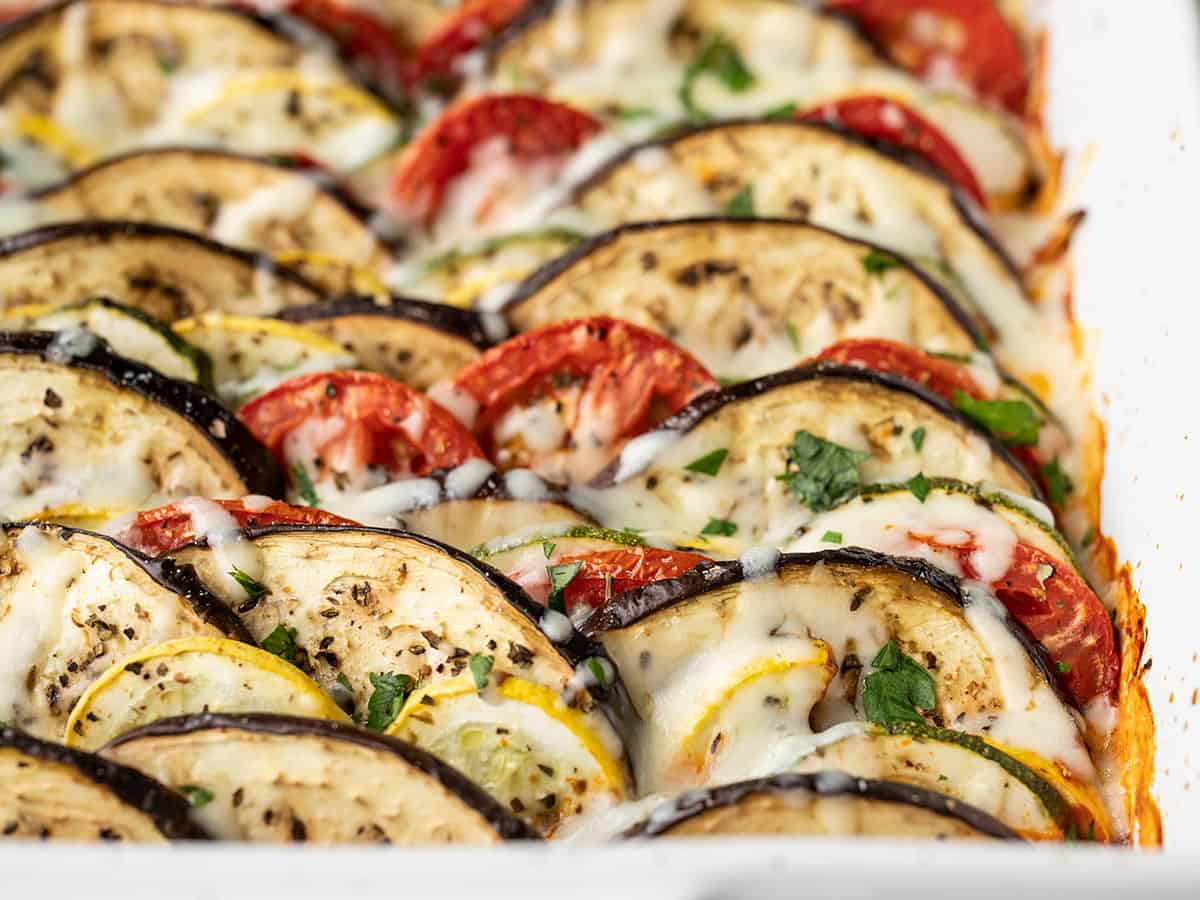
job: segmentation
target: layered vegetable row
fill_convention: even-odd
[[[143,0],[71,0],[29,11],[0,28],[0,143],[5,173],[0,250],[0,648],[0,832],[10,837],[417,843],[750,834],[1124,841],[1130,829],[1112,800],[1112,736],[1121,677],[1118,634],[1076,551],[1087,548],[1082,379],[1069,309],[1050,295],[1064,234],[1034,210],[1052,201],[1057,169],[1037,127],[1029,48],[1007,11],[985,0],[832,0],[819,10],[781,0],[477,0],[342,7],[328,0],[297,0],[284,11]],[[990,227],[1026,256],[1018,269]]]

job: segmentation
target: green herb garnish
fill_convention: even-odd
[[[488,686],[489,676],[494,664],[494,656],[476,653],[469,656],[468,667],[472,675],[476,689],[482,691]]]
[[[589,657],[586,662],[587,668],[599,686],[606,689],[609,685],[609,680],[604,668],[602,661],[596,657]]]
[[[930,491],[930,485],[928,480],[923,473],[919,473],[906,481],[905,485],[912,494],[924,505]]]
[[[622,121],[633,121],[648,118],[652,118],[656,114],[654,109],[647,107],[617,107],[614,112],[615,117]]]
[[[1086,549],[1095,541],[1095,531],[1094,527],[1090,526],[1089,527],[1083,536],[1081,542],[1081,546]]]
[[[183,794],[193,808],[199,808],[204,806],[213,801],[215,795],[209,790],[200,786],[190,785],[182,785],[177,788],[178,793]]]
[[[245,573],[235,565],[228,574],[240,585],[247,595],[250,600],[257,600],[270,591],[260,582]]]
[[[312,481],[303,464],[296,462],[291,467],[292,479],[299,494],[306,504],[310,506],[318,506],[320,502]]]
[[[736,47],[723,35],[718,34],[709,39],[686,68],[678,96],[689,117],[696,121],[704,121],[710,118],[708,113],[696,106],[693,95],[696,82],[706,74],[716,77],[733,93],[743,93],[755,84],[755,77],[747,67]]]
[[[1033,446],[1037,444],[1040,422],[1029,404],[1020,400],[978,400],[960,390],[955,390],[953,396],[955,406],[972,421],[986,429],[1005,444],[1017,446]]]
[[[912,444],[917,452],[921,452],[926,436],[926,428],[923,426],[919,426],[918,428],[914,429],[911,435]]]
[[[684,468],[688,471],[711,476],[716,476],[721,468],[729,452],[727,448],[719,448],[687,464]]]
[[[297,630],[280,624],[259,643],[261,648],[295,665],[297,648],[295,640]]]
[[[343,687],[347,692],[353,693],[353,686],[344,672],[339,672],[336,679],[337,683]]]
[[[1061,674],[1068,674],[1072,671],[1072,667],[1070,664],[1060,660],[1056,662],[1057,671]]]
[[[902,722],[924,723],[920,710],[932,710],[936,705],[935,681],[922,666],[902,652],[895,640],[891,640],[881,649],[872,662],[874,669],[865,679],[863,687],[863,706],[865,718],[874,723],[889,726]]]
[[[822,537],[822,542],[840,545],[843,543],[843,536],[841,532],[830,531],[826,531]]]
[[[794,351],[798,354],[802,354],[802,346],[800,334],[792,322],[788,321],[785,326],[790,341]]]
[[[1040,473],[1045,484],[1049,498],[1054,505],[1061,505],[1068,495],[1074,491],[1074,485],[1072,479],[1064,472],[1060,466],[1058,457],[1056,456],[1051,462],[1043,464],[1040,468]]]
[[[773,121],[784,121],[794,119],[799,108],[795,102],[788,102],[772,108],[766,111],[763,116],[766,120]]]
[[[784,483],[795,498],[815,512],[827,511],[851,496],[862,485],[858,464],[870,458],[870,454],[850,449],[820,438],[805,430],[795,431],[792,443],[787,446],[787,470],[776,478]]]
[[[699,534],[703,535],[732,536],[738,531],[736,523],[724,519],[710,518],[708,522]]]
[[[551,557],[556,547],[556,543],[549,541],[542,541],[542,548],[544,555],[547,559]]]
[[[565,614],[564,590],[578,574],[584,563],[580,560],[571,563],[547,566],[546,570],[549,578],[551,588],[548,600],[549,608]]]
[[[869,275],[878,276],[891,269],[899,266],[901,262],[892,255],[877,249],[872,249],[861,260],[864,269]]]
[[[726,205],[724,209],[724,215],[739,218],[754,218],[755,212],[753,189],[752,185],[746,185],[740,189]]]
[[[393,673],[369,673],[369,680],[374,690],[368,700],[367,709],[368,713],[367,728],[376,731],[383,731],[394,722],[408,697],[417,686],[416,681],[407,674],[391,672]]]

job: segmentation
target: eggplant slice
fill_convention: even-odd
[[[0,729],[0,837],[15,839],[122,842],[163,844],[170,840],[207,839],[207,835],[191,821],[187,800],[138,771],[87,753],[42,741],[16,729],[4,727]]]
[[[5,670],[0,718],[39,737],[61,740],[72,707],[85,690],[112,662],[150,645],[176,638],[194,636],[250,640],[250,636],[236,616],[198,581],[193,572],[172,562],[151,560],[102,535],[48,524],[5,524],[4,528],[0,628]]]
[[[206,714],[167,719],[123,735],[102,751],[105,757],[149,773],[174,786],[203,791],[206,802],[193,808],[192,818],[218,839],[263,843],[386,844],[493,844],[505,840],[536,839],[538,835],[452,767],[412,745],[349,725],[288,716]]]
[[[650,817],[625,832],[624,838],[765,836],[810,837],[864,837],[938,840],[949,839],[1020,839],[1018,833],[981,810],[935,792],[906,784],[852,777],[840,771],[826,770],[811,774],[788,773],[687,793],[653,810]]]
[[[659,430],[634,439],[591,486],[571,489],[571,501],[607,527],[646,530],[684,546],[691,544],[734,555],[751,546],[766,544],[780,546],[801,534],[816,513],[839,492],[848,497],[860,482],[903,481],[920,475],[989,482],[1018,495],[1040,497],[1040,490],[1007,449],[939,398],[909,382],[859,368],[820,364],[788,370],[701,396],[661,424]],[[827,462],[789,463],[794,443],[806,434],[843,449],[822,452],[854,454],[843,467],[847,482],[837,486],[836,467],[821,469]],[[809,464],[817,491],[795,496],[781,476],[806,475]],[[724,522],[723,537],[705,543],[702,534],[713,520]],[[722,461],[712,476],[696,468],[723,450]],[[925,429],[919,450],[912,436],[917,429]]]
[[[251,315],[270,315],[282,309],[315,302],[321,295],[317,288],[293,272],[261,256],[223,246],[197,235],[167,227],[126,222],[92,221],[48,226],[0,240],[0,308],[37,304],[68,305],[104,295],[167,322],[212,311]]]
[[[623,674],[637,718],[629,738],[635,773],[643,790],[677,790],[760,776],[786,769],[812,745],[814,730],[863,719],[868,712],[864,683],[880,665],[879,651],[892,646],[930,674],[936,702],[926,713],[934,725],[985,735],[1001,745],[1035,753],[1094,785],[1095,773],[1074,714],[1058,692],[1044,655],[992,597],[977,590],[964,591],[956,579],[920,561],[849,549],[781,556],[773,551],[752,551],[736,562],[702,564],[679,577],[619,595],[584,623],[582,631],[600,641]]]
[[[227,541],[209,547],[202,541],[171,553],[180,564],[190,564],[241,616],[256,640],[285,643],[289,657],[329,692],[348,693],[354,712],[386,727],[376,719],[380,678],[389,677],[410,690],[417,686],[431,696],[431,708],[404,716],[434,727],[425,732],[414,724],[405,735],[425,737],[437,753],[500,792],[517,792],[501,796],[546,828],[590,802],[624,798],[628,786],[622,744],[598,700],[621,697],[615,674],[603,684],[586,676],[593,668],[612,673],[600,649],[575,633],[566,617],[537,607],[514,583],[464,553],[412,534],[351,526],[282,526],[245,531],[246,548],[256,556],[253,593],[223,577],[234,565]],[[593,790],[594,798],[539,787],[537,762],[559,768],[559,778],[574,774]],[[466,702],[487,687],[495,704],[510,700],[506,733]],[[567,739],[586,746],[590,771],[566,754],[555,765],[547,748]],[[569,735],[559,730],[570,719]],[[456,690],[465,678],[468,690]]]
[[[11,22],[0,30],[0,106],[13,117],[36,116],[52,120],[57,129],[86,152],[76,156],[99,158],[142,145],[182,141],[202,144],[221,143],[233,149],[254,153],[288,153],[300,148],[332,169],[343,171],[356,167],[392,145],[399,133],[399,121],[383,103],[361,88],[331,54],[323,54],[262,19],[233,8],[142,0],[67,0]]]
[[[721,377],[748,379],[784,369],[819,352],[831,344],[847,338],[887,338],[934,352],[970,354],[982,343],[969,317],[946,291],[909,265],[883,253],[889,265],[881,272],[875,264],[883,251],[872,245],[795,221],[725,218],[630,224],[591,238],[535,273],[519,285],[504,310],[516,331],[528,331],[564,319],[611,314],[666,335]]]
[[[335,299],[283,311],[279,318],[306,326],[340,345],[359,360],[363,368],[386,375],[420,390],[451,377],[478,357],[490,343],[484,317],[475,312],[430,302],[399,297],[381,298],[358,296]],[[500,337],[506,336],[502,327]]]
[[[284,479],[276,462],[240,421],[194,384],[163,377],[150,368],[116,355],[91,332],[81,331],[0,333],[0,378],[5,468],[0,484],[0,514],[10,519],[51,516],[56,508],[67,506],[129,510],[155,506],[187,496],[283,495]]]
[[[124,733],[161,719],[206,712],[235,713],[284,713],[305,718],[350,721],[338,705],[301,671],[275,654],[240,641],[205,637],[181,638],[150,646],[115,661],[91,686],[74,706],[64,734],[65,744],[93,751]]]
[[[343,194],[303,172],[266,160],[216,149],[192,147],[141,150],[105,160],[41,191],[33,197],[49,215],[61,219],[117,219],[149,223],[186,230],[228,245],[279,257],[330,294],[354,292],[358,280],[378,281],[393,262],[391,252],[369,226],[367,211]]]
[[[587,214],[609,224],[719,214],[739,192],[751,191],[758,216],[792,218],[835,230],[849,238],[870,241],[908,260],[953,294],[972,315],[1003,361],[1018,373],[1036,371],[1042,363],[1024,336],[1045,326],[1025,294],[1020,275],[996,242],[978,226],[947,184],[910,161],[826,126],[784,121],[730,121],[703,126],[628,149],[593,174],[576,192],[576,204]]]

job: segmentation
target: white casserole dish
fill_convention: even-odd
[[[643,847],[417,851],[295,850],[224,847],[162,849],[8,846],[0,848],[3,897],[200,897],[311,898],[449,894],[459,897],[635,898],[789,896],[805,893],[924,898],[952,883],[956,896],[1011,897],[1021,891],[1068,900],[1105,894],[1196,897],[1200,890],[1200,708],[1200,628],[1189,583],[1200,526],[1200,468],[1191,466],[1200,446],[1192,392],[1200,392],[1200,356],[1191,337],[1200,317],[1188,288],[1199,253],[1190,205],[1200,194],[1200,61],[1196,6],[1186,0],[1122,3],[1091,0],[1034,0],[1032,13],[1051,30],[1051,85],[1048,121],[1055,143],[1069,152],[1068,204],[1088,208],[1089,219],[1076,244],[1076,308],[1079,319],[1095,337],[1096,386],[1109,433],[1103,526],[1133,568],[1133,581],[1148,609],[1150,670],[1146,677],[1158,726],[1156,794],[1163,816],[1167,852],[1158,855],[1082,846],[1006,848],[854,842],[669,842]]]

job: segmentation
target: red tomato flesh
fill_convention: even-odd
[[[457,61],[508,26],[528,6],[529,0],[466,0],[458,8],[447,15],[415,50],[406,75],[410,83],[417,84],[439,78],[451,78],[456,75],[455,66]]]
[[[193,527],[191,514],[176,503],[139,513],[135,521],[115,536],[116,540],[148,555],[157,555],[169,552],[194,540],[198,536]],[[311,507],[294,506],[280,501],[272,500],[265,504],[255,503],[248,509],[245,500],[211,500],[233,517],[240,528],[259,527],[283,524],[357,525],[351,520]]]
[[[287,7],[288,13],[307,22],[332,38],[345,56],[366,69],[367,73],[383,91],[393,98],[403,97],[406,91],[407,54],[400,37],[385,23],[358,7],[329,0],[291,0]]]
[[[613,597],[653,582],[677,577],[710,558],[694,553],[646,547],[627,547],[575,556],[567,556],[558,561],[559,566],[580,561],[583,565],[563,591],[563,600],[570,616],[585,615],[587,610],[597,608]]]
[[[849,339],[830,346],[818,354],[818,359],[845,365],[859,366],[876,371],[897,375],[921,385],[953,404],[954,391],[961,391],[976,399],[988,399],[987,395],[964,366],[953,361],[940,358],[908,345],[884,339]]]

